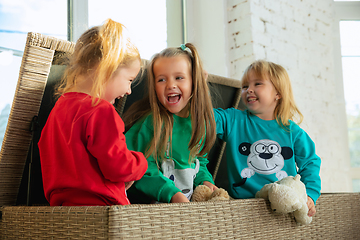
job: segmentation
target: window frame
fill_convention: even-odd
[[[343,82],[342,59],[341,49],[340,34],[340,21],[360,21],[360,1],[334,1],[334,37],[334,42],[334,64],[335,78],[337,79],[336,83],[336,89],[338,89],[336,98],[340,100],[340,102],[344,107],[343,121],[347,122],[346,117],[344,89]],[[350,180],[356,179],[360,179],[360,168],[350,167]],[[348,158],[350,162],[350,154]],[[349,146],[349,142],[347,145]]]

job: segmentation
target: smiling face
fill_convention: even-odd
[[[114,104],[116,98],[120,99],[118,98],[124,97],[125,94],[130,95],[131,93],[131,84],[132,82],[136,77],[140,69],[140,62],[139,60],[135,60],[128,64],[129,65],[119,67],[112,75],[111,77],[106,84],[104,93],[102,99],[108,101],[112,104]]]
[[[191,97],[192,93],[192,78],[190,70],[190,64],[188,58],[185,56],[177,56],[175,57],[161,57],[156,60],[153,65],[153,70],[155,85],[155,89],[157,97],[160,103],[170,112],[180,117],[189,117],[189,101]]]
[[[274,86],[267,75],[265,78],[258,76],[252,71],[251,71],[248,78],[242,83],[241,97],[242,101],[245,105],[249,112],[255,115],[264,120],[271,120],[275,119],[274,114],[275,107],[277,106],[277,102],[281,97],[276,90]]]

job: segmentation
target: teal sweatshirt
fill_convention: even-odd
[[[261,119],[247,111],[242,111],[232,108],[224,110],[215,108],[214,113],[217,126],[217,136],[221,139],[227,142],[226,150],[229,185],[229,194],[235,198],[253,198],[257,192],[266,184],[277,181],[287,176],[301,175],[301,181],[305,184],[307,193],[314,201],[315,203],[320,195],[321,181],[319,175],[321,160],[316,154],[314,143],[305,131],[292,121],[290,121],[289,131],[285,131],[275,120],[266,121]]]
[[[187,148],[191,138],[192,127],[191,129],[191,117],[183,118],[173,115],[174,121],[172,137],[172,142],[171,151],[165,152],[163,156],[164,161],[160,161],[160,169],[153,156],[147,157],[148,165],[148,169],[142,178],[134,183],[129,192],[133,195],[145,195],[146,200],[142,199],[141,203],[151,202],[151,200],[168,203],[177,192],[181,192],[190,199],[194,186],[200,185],[205,181],[213,182],[212,177],[207,168],[208,161],[205,155],[193,160],[190,165],[189,160],[190,150]],[[128,149],[145,153],[153,137],[153,116],[151,114],[137,121],[128,131],[125,135]]]

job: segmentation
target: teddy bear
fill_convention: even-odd
[[[204,185],[200,185],[196,187],[193,193],[191,200],[192,202],[211,201],[219,201],[228,200],[230,199],[229,195],[227,191],[221,188],[218,188],[216,189],[212,192],[210,188],[208,186]]]
[[[300,176],[298,173],[295,177],[291,176],[286,177],[276,182],[264,185],[261,190],[256,193],[255,198],[261,198],[268,199],[270,202],[271,208],[274,212],[284,214],[288,213],[293,212],[296,221],[298,225],[307,225],[311,223],[312,217],[308,216],[307,198],[306,189],[304,183],[300,181]]]

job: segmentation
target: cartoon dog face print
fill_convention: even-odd
[[[290,159],[293,155],[293,150],[289,147],[281,147],[277,142],[270,140],[266,139],[262,139],[252,144],[244,142],[239,145],[239,152],[243,155],[248,156],[247,161],[248,168],[243,169],[241,173],[242,178],[249,178],[256,173],[268,175],[270,174],[277,173],[276,176],[280,179],[287,176],[286,172],[280,170],[283,168],[285,159]]]
[[[174,181],[176,187],[181,190],[184,195],[190,200],[191,197],[193,193],[193,186],[196,175],[199,171],[200,164],[198,159],[196,159],[195,165],[195,169],[191,168],[181,169],[175,169],[175,164],[173,160],[169,159],[164,161],[163,160],[161,167],[164,176]]]

